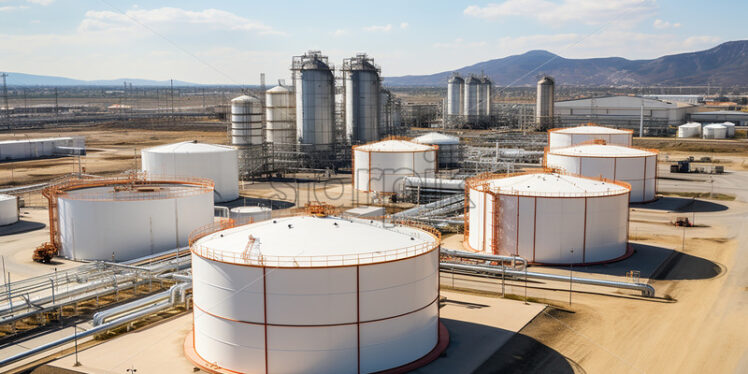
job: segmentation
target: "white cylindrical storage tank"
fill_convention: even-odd
[[[229,146],[200,143],[196,141],[188,141],[164,145],[145,149],[141,151],[142,161],[142,170],[148,173],[162,176],[195,177],[211,179],[215,182],[214,197],[214,202],[224,202],[234,200],[239,197],[238,177],[238,155],[237,150]]]
[[[617,260],[627,255],[629,187],[624,182],[609,181],[549,172],[500,175],[483,175],[468,179],[466,183],[466,195],[469,199],[465,214],[466,227],[464,246],[473,251],[505,255],[518,255],[534,263],[554,265],[569,264],[591,264]]]
[[[679,126],[677,132],[677,138],[683,138],[700,137],[702,128],[700,123],[691,122]]]
[[[704,139],[725,139],[727,136],[727,127],[721,124],[710,124],[703,126],[702,133]]]
[[[259,145],[263,143],[262,114],[262,104],[259,99],[247,95],[243,95],[231,100],[231,133],[233,145]]]
[[[592,141],[601,140],[608,144],[615,144],[627,146],[631,146],[632,142],[633,130],[617,129],[594,125],[586,125],[577,127],[548,129],[548,145],[550,149],[570,146]]]
[[[4,194],[0,194],[0,226],[9,225],[14,223],[18,221],[19,217],[18,212],[18,200],[16,196],[8,195]]]
[[[405,140],[390,139],[353,147],[353,176],[354,188],[359,191],[391,194],[400,192],[405,178],[413,176],[422,178],[433,177],[437,169],[437,154],[438,146],[420,144]]]
[[[438,147],[437,155],[439,168],[447,168],[457,166],[460,160],[460,142],[458,137],[435,132],[431,132],[414,138],[411,140],[416,143],[428,145],[437,145]]]
[[[230,209],[230,218],[236,219],[240,222],[247,222],[251,219],[252,222],[257,222],[266,220],[271,218],[272,211],[270,208],[258,206],[241,206],[239,207],[235,207]]]
[[[365,54],[360,54],[355,57],[344,60],[343,69],[345,88],[345,115],[346,137],[349,143],[354,144],[364,143],[378,140],[380,135],[379,123],[380,107],[379,103],[380,97],[380,85],[379,68],[375,65],[373,60]]]
[[[371,373],[395,368],[415,362],[425,364],[432,355],[441,351],[443,344],[438,314],[439,280],[439,236],[436,232],[398,225],[384,226],[381,222],[352,218],[293,216],[228,228],[191,240],[194,313],[193,331],[185,340],[185,354],[199,367],[242,373]]]
[[[731,138],[735,136],[735,124],[731,122],[725,122],[721,124],[727,128],[727,134],[726,134],[728,138]]]
[[[77,260],[125,261],[188,245],[189,233],[195,229],[213,223],[213,182],[207,179],[191,178],[157,178],[149,175],[148,179],[140,177],[134,178],[129,177],[73,180],[60,186],[53,186],[48,189],[58,206],[49,209],[56,209],[57,222],[49,223],[52,240],[56,243],[61,256]]]
[[[295,144],[297,139],[296,134],[295,109],[295,96],[292,88],[279,85],[266,91],[266,140],[268,143],[287,144]]]
[[[318,51],[309,51],[306,55],[294,57],[292,64],[292,69],[294,73],[294,79],[296,98],[296,122],[297,138],[301,144],[323,145],[328,146],[335,142],[334,130],[335,126],[334,110],[335,100],[334,76],[328,63],[328,59]]]
[[[464,79],[455,73],[448,81],[447,88],[447,115],[453,116],[457,116],[462,114],[463,107],[462,106],[462,99],[463,91]]]
[[[546,129],[552,126],[554,122],[555,80],[547,75],[537,82],[536,97],[536,124],[540,126],[541,129]]]
[[[463,115],[470,116],[478,116],[479,94],[480,80],[474,76],[470,76],[464,80],[464,102]]]
[[[590,177],[600,177],[612,180],[621,181],[631,186],[630,201],[636,203],[653,201],[656,197],[657,157],[658,151],[635,148],[617,145],[597,144],[581,144],[569,147],[551,149],[546,154],[544,158],[547,167],[560,169],[572,174]]]

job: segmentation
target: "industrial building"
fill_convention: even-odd
[[[748,112],[738,111],[708,111],[704,112],[694,112],[689,114],[688,117],[690,121],[705,123],[710,123],[731,122],[738,126],[748,126]]]
[[[428,145],[434,145],[438,146],[437,156],[438,160],[438,165],[439,169],[456,167],[459,163],[461,159],[460,141],[458,137],[435,132],[430,132],[423,135],[416,137],[410,140],[416,143]]]
[[[382,112],[382,105],[380,105],[380,89],[381,85],[380,68],[374,64],[374,61],[365,54],[359,54],[354,57],[344,60],[342,68],[345,91],[345,117],[346,139],[350,144],[357,144],[380,140],[380,112]]]
[[[203,233],[191,239],[194,312],[194,330],[185,340],[186,355],[198,366],[209,371],[252,373],[373,373],[395,368],[419,360],[434,350],[440,339],[439,307],[439,251],[440,237],[438,231],[363,219],[300,215],[274,219],[236,227],[217,225],[220,231]]]
[[[18,198],[15,196],[3,194],[0,194],[0,226],[9,225],[17,222],[19,218]]]
[[[555,81],[552,77],[544,76],[537,82],[536,95],[536,101],[535,122],[537,127],[542,130],[552,128],[557,123],[555,115],[554,105],[555,101]]]
[[[568,147],[548,149],[544,157],[544,162],[546,167],[562,170],[572,174],[590,177],[601,177],[612,180],[624,182],[630,185],[630,202],[636,203],[649,202],[656,198],[657,159],[658,151],[604,143],[603,140],[596,143],[580,144]]]
[[[213,182],[207,179],[193,178],[163,177],[140,174],[129,174],[123,176],[107,178],[72,178],[51,186],[43,191],[49,201],[50,219],[50,245],[56,249],[61,256],[76,260],[92,260],[125,261],[188,245],[190,231],[213,222]]]
[[[352,147],[353,161],[352,167],[353,175],[353,188],[358,191],[373,192],[383,194],[394,194],[400,192],[406,177],[414,177],[424,178],[433,177],[438,169],[437,160],[437,154],[438,146],[421,144],[403,139],[387,139],[382,141]]]
[[[178,143],[164,145],[145,149],[141,151],[142,161],[142,170],[149,174],[164,176],[180,176],[205,178],[215,181],[214,202],[225,202],[237,199],[239,195],[238,180],[238,167],[237,150],[227,146],[201,143],[194,141],[187,141]]]
[[[553,265],[570,264],[590,264],[616,260],[627,255],[629,186],[623,182],[574,176],[555,172],[540,171],[515,174],[484,174],[467,180],[465,188],[465,247],[473,251],[494,254],[520,256],[534,263]]]
[[[562,147],[566,147],[592,141],[603,141],[607,144],[615,144],[627,146],[632,146],[633,130],[618,129],[588,124],[588,125],[564,128],[557,128],[548,130],[548,148],[550,149]]]
[[[0,141],[0,161],[24,160],[48,157],[75,155],[85,155],[85,137],[55,137],[57,138],[25,139]]]
[[[554,102],[554,115],[558,124],[563,125],[576,124],[590,122],[603,123],[620,128],[638,130],[643,119],[645,135],[666,133],[668,126],[675,126],[685,123],[688,114],[695,110],[695,106],[690,104],[652,99],[634,96],[606,96]]]

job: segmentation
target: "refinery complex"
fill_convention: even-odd
[[[528,86],[511,87],[486,71],[455,71],[441,76],[438,87],[395,85],[371,54],[356,53],[335,62],[320,50],[310,50],[274,63],[288,64],[287,77],[256,86],[156,87],[77,88],[5,87],[0,128],[0,252],[3,280],[0,295],[0,372],[15,373],[513,373],[746,372],[745,284],[748,229],[748,90],[739,87],[712,94],[695,87],[668,90],[662,87],[591,88],[572,85],[539,69]]]

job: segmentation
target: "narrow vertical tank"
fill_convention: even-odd
[[[362,143],[379,140],[380,133],[379,126],[380,74],[380,70],[366,54],[357,54],[356,56],[343,61],[343,73],[345,85],[345,118],[346,138],[351,144]]]
[[[477,115],[483,118],[486,114],[486,92],[487,88],[484,82],[485,77],[478,78],[477,95]]]
[[[334,106],[335,93],[334,76],[327,57],[322,55],[320,51],[309,51],[302,56],[294,56],[292,62],[292,68],[296,93],[296,133],[299,143],[303,144],[324,145],[330,145],[334,143],[335,137],[334,131],[335,127]]]
[[[458,73],[453,73],[453,74],[448,81],[447,88],[447,115],[453,116],[457,116],[461,114],[463,109],[462,107],[464,87],[463,89],[464,80]]]
[[[295,108],[295,99],[293,90],[289,87],[280,85],[266,91],[266,140],[268,143],[287,144],[295,144],[297,140],[296,135]]]
[[[243,95],[231,100],[231,130],[232,144],[240,146],[253,145],[259,145],[263,143],[262,114],[262,105],[260,100],[254,97],[246,95]]]
[[[540,128],[545,129],[552,127],[554,118],[554,88],[555,82],[550,76],[545,76],[537,82],[536,110],[536,123]]]
[[[482,94],[484,99],[483,106],[483,115],[487,116],[491,116],[491,105],[493,82],[487,77],[483,77],[481,80],[481,85],[483,88]]]
[[[478,96],[479,92],[480,80],[476,77],[472,75],[465,79],[464,88],[464,105],[463,114],[467,116],[478,116]]]
[[[379,97],[379,121],[380,139],[388,135],[393,133],[392,120],[391,114],[392,112],[392,95],[390,91],[381,87]]]

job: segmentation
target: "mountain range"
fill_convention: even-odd
[[[142,79],[135,79],[125,78],[106,80],[81,80],[55,76],[37,75],[20,73],[8,72],[7,83],[10,86],[117,86],[122,87],[124,82],[130,83],[134,86],[169,86],[171,81],[161,81]],[[199,84],[182,81],[174,80],[174,86],[196,86]]]
[[[413,75],[384,78],[384,84],[390,86],[444,86],[453,71],[463,75],[472,74],[484,74],[493,80],[495,84],[502,86],[521,86],[534,85],[540,74],[551,75],[559,85],[601,86],[685,85],[748,86],[748,40],[726,42],[708,50],[670,55],[648,60],[630,60],[618,57],[579,59],[568,59],[544,50],[534,50],[522,54],[482,62],[454,70],[428,75]]]

